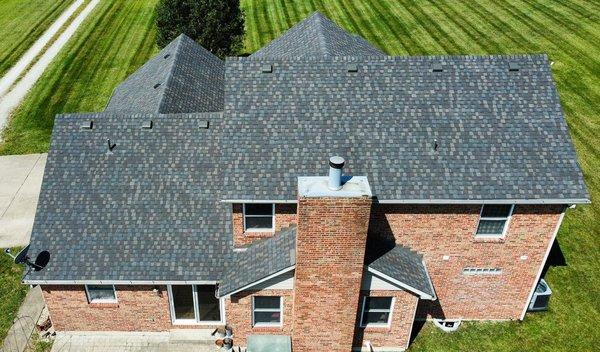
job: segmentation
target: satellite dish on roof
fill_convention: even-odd
[[[20,264],[24,263],[25,264],[36,271],[40,271],[46,267],[50,259],[50,253],[47,251],[43,251],[38,254],[34,262],[33,263],[28,255],[29,245],[25,246],[17,255],[13,256],[9,248],[5,249],[5,253],[12,257],[15,264]]]

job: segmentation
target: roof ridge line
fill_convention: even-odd
[[[180,49],[182,45],[183,37],[184,39],[185,34],[181,33],[179,37],[174,40],[176,40],[176,44],[173,51],[172,57],[172,61],[170,65],[168,70],[167,77],[164,83],[164,94],[160,95],[160,99],[156,113],[160,114],[163,107],[163,104],[168,93],[173,76],[173,72],[176,65],[176,62],[180,54]]]
[[[322,21],[323,19],[323,15],[318,11],[314,11],[316,12],[312,15],[316,18],[316,22],[318,26],[318,33],[319,44],[324,52],[324,56],[328,56],[332,53],[329,52],[326,37],[324,33],[324,25]]]

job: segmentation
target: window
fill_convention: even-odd
[[[281,326],[283,319],[282,314],[283,302],[283,298],[279,296],[253,296],[253,326]]]
[[[219,324],[224,322],[223,315],[223,301],[215,297],[216,285],[170,285],[169,292],[172,320],[174,324]]]
[[[502,270],[499,268],[478,268],[468,267],[463,269],[462,273],[465,275],[498,275],[502,273]]]
[[[363,297],[363,303],[360,326],[363,327],[373,326],[380,327],[389,327],[390,325],[394,299],[393,297]]]
[[[89,303],[115,303],[117,302],[115,286],[111,285],[86,285],[85,288]]]
[[[250,232],[269,231],[273,231],[274,227],[274,212],[275,208],[274,204],[244,204],[244,230]]]
[[[508,223],[514,209],[514,205],[497,205],[487,204],[482,206],[479,223],[477,228],[476,235],[478,237],[503,237],[508,227]]]

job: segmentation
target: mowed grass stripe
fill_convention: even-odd
[[[157,51],[155,44],[155,33],[153,19],[156,0],[108,0],[100,3],[46,71],[14,115],[4,133],[5,141],[0,147],[0,154],[8,154],[47,150],[54,117],[57,113],[88,111],[102,111],[116,85]]]
[[[367,8],[377,23],[377,32],[374,34],[384,42],[378,46],[382,49],[385,49],[391,52],[398,52],[407,53],[409,52],[408,47],[415,46],[415,42],[411,45],[406,46],[403,39],[408,37],[401,26],[394,26],[390,24],[397,23],[397,18],[391,13],[384,8],[380,0],[375,0],[370,2],[362,2],[363,6]]]

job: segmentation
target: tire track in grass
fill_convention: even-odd
[[[490,54],[499,53],[502,51],[497,43],[488,36],[479,30],[472,22],[472,20],[464,15],[460,11],[456,11],[448,5],[451,2],[434,2],[431,4],[441,13],[442,13],[464,33],[465,37],[469,37],[469,42],[480,48],[468,52],[471,54],[479,53],[484,54]],[[474,35],[475,32],[478,36]]]

